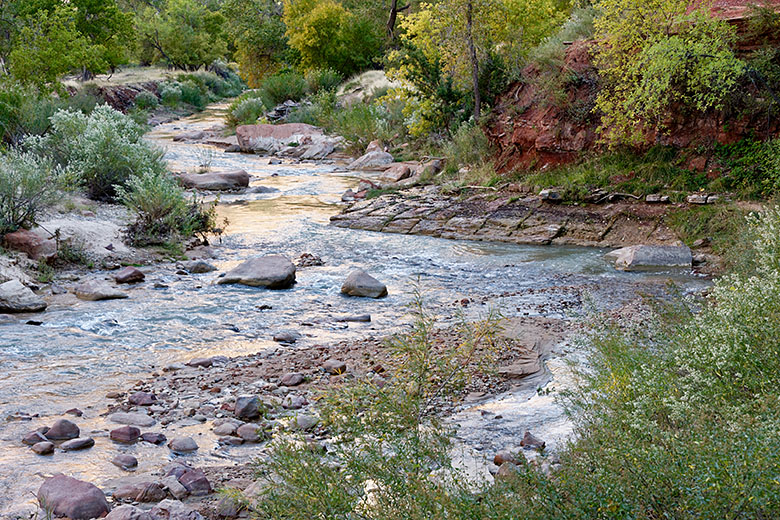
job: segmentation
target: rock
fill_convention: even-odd
[[[190,453],[198,450],[199,448],[198,444],[191,438],[187,437],[182,437],[180,438],[176,438],[172,440],[168,443],[168,446],[174,453],[179,454]]]
[[[45,310],[47,306],[46,302],[32,291],[17,280],[11,280],[4,283],[0,284],[0,312],[9,313],[38,312]]]
[[[251,258],[230,271],[218,281],[218,284],[241,284],[256,287],[265,287],[271,289],[286,289],[294,284],[296,269],[292,262],[283,255],[268,255],[261,257]]]
[[[315,416],[306,414],[301,414],[296,417],[295,421],[295,425],[297,429],[304,430],[308,430],[315,427],[319,423],[319,419]]]
[[[273,340],[280,343],[292,344],[296,342],[302,336],[298,333],[293,331],[285,331],[277,333],[273,336]]]
[[[444,168],[444,161],[441,159],[433,159],[421,165],[421,166],[418,170],[418,175],[421,177],[428,178],[429,179],[441,172]]]
[[[697,249],[710,246],[711,244],[711,239],[706,237],[699,239],[695,240],[692,244],[693,248]]]
[[[200,513],[178,501],[167,499],[161,502],[151,509],[150,514],[154,520],[204,520],[204,518]]]
[[[382,175],[382,179],[394,183],[399,182],[412,176],[412,171],[410,166],[405,163],[394,163],[387,169],[386,169]]]
[[[713,195],[708,195],[706,203],[708,204],[712,204],[717,203],[720,199],[721,198],[719,195],[713,194]]]
[[[648,203],[666,203],[670,202],[670,197],[666,195],[656,194],[650,194],[646,196],[645,201]]]
[[[194,358],[186,363],[187,366],[196,367],[200,367],[207,368],[212,366],[214,362],[213,358]]]
[[[78,438],[67,441],[61,444],[60,448],[64,451],[74,451],[86,449],[93,447],[95,443],[94,439],[88,437],[83,438]]]
[[[346,295],[360,297],[381,298],[388,295],[387,287],[383,284],[362,270],[358,270],[351,273],[347,278],[341,288],[341,292]]]
[[[211,485],[202,469],[189,469],[177,480],[185,487],[192,496],[203,496],[212,492]]]
[[[243,170],[230,170],[232,171],[212,172],[197,174],[180,174],[178,178],[181,184],[186,188],[201,190],[216,191],[222,191],[235,190],[248,187],[250,180],[249,174]]]
[[[124,426],[110,431],[109,438],[114,441],[121,443],[130,444],[135,443],[140,437],[141,433],[139,428],[132,426]]]
[[[157,397],[153,394],[139,391],[131,395],[128,399],[129,403],[136,406],[151,406],[157,402]]]
[[[495,478],[498,480],[505,480],[510,479],[514,477],[519,473],[519,469],[517,465],[510,462],[504,462],[499,468]]]
[[[261,403],[258,397],[254,396],[241,396],[237,398],[234,412],[236,417],[243,420],[251,420],[260,417]]]
[[[141,282],[145,280],[145,274],[137,268],[130,266],[128,266],[123,268],[114,275],[115,281],[120,284],[129,284]]]
[[[218,269],[211,264],[202,260],[193,260],[195,261],[185,262],[184,267],[189,273],[196,274],[202,274],[215,271]]]
[[[232,436],[222,436],[224,437],[219,437],[217,441],[220,445],[229,446],[238,446],[243,444],[244,440],[238,437]]]
[[[382,149],[378,141],[372,141],[367,148],[365,154],[351,163],[347,168],[351,170],[361,170],[382,169],[389,164],[393,163],[394,159],[392,155],[382,150]]]
[[[283,386],[292,387],[302,384],[305,380],[304,376],[299,373],[295,372],[293,373],[288,373],[283,375],[280,380],[280,384]]]
[[[163,478],[160,482],[168,491],[172,496],[178,500],[181,500],[185,498],[189,495],[189,490],[181,484],[176,476],[170,475]]]
[[[310,253],[303,253],[296,262],[296,266],[300,268],[307,267],[313,267],[325,265],[323,261],[320,257]]]
[[[7,249],[24,253],[33,260],[38,261],[52,262],[57,256],[57,244],[55,240],[51,239],[47,239],[32,231],[22,229],[6,234],[3,238],[3,244]]]
[[[347,364],[342,361],[333,359],[329,359],[321,366],[328,374],[333,375],[340,375],[346,373],[347,369]]]
[[[74,478],[59,474],[45,480],[39,489],[37,495],[39,503],[44,504],[47,512],[56,517],[67,517],[72,520],[85,520],[102,517],[108,513],[110,509],[104,494],[100,489],[90,483],[78,480]]]
[[[49,440],[68,440],[77,438],[80,434],[80,429],[76,424],[66,419],[60,419],[54,423],[52,427],[47,432],[45,437]]]
[[[194,130],[192,131],[180,133],[174,136],[173,139],[174,142],[187,141],[198,141],[203,139],[206,137],[206,133],[201,130]]]
[[[545,189],[538,192],[541,199],[547,202],[553,202],[555,203],[563,201],[563,196],[557,190],[551,189]]]
[[[295,410],[303,408],[308,402],[303,396],[295,395],[287,395],[282,402],[282,407],[286,409]]]
[[[42,441],[34,444],[31,448],[36,454],[41,455],[48,455],[53,453],[55,447],[53,443],[46,441]]]
[[[545,448],[546,444],[543,440],[536,438],[530,431],[526,431],[520,443],[522,447],[529,449],[535,449],[540,450]]]
[[[49,441],[45,434],[49,429],[48,427],[44,427],[37,430],[30,432],[23,437],[22,443],[31,446],[38,443]]]
[[[72,415],[76,417],[81,417],[83,416],[83,412],[77,408],[73,408],[65,411],[66,414]]]
[[[161,484],[157,482],[151,482],[144,485],[139,492],[135,499],[136,502],[147,503],[158,502],[165,499],[168,495]]]
[[[604,256],[609,260],[614,260],[616,269],[627,271],[640,270],[647,270],[680,267],[690,268],[692,264],[692,252],[687,246],[669,246],[635,245],[613,251]]]
[[[219,501],[216,506],[216,515],[223,518],[236,518],[243,507],[242,502],[230,495],[224,495]]]
[[[220,425],[213,428],[214,434],[220,436],[230,436],[235,435],[238,426],[235,423],[226,422]]]
[[[122,505],[114,508],[105,518],[105,520],[152,520],[151,514],[139,508],[129,505]]]
[[[342,194],[341,199],[342,202],[352,202],[354,201],[356,197],[356,193],[350,188],[349,188]]]
[[[277,125],[267,124],[245,125],[241,125],[236,128],[236,136],[240,149],[245,152],[251,152],[261,149],[265,149],[265,141],[277,141],[288,143],[295,141],[301,141],[301,137],[308,136],[322,136],[324,132],[319,128],[311,125],[299,123],[288,123]]]
[[[134,425],[142,427],[149,427],[155,424],[155,419],[145,414],[128,412],[118,412],[109,416],[108,419],[112,422],[129,425]]]
[[[73,289],[73,291],[79,299],[90,301],[98,301],[116,299],[123,299],[128,298],[127,294],[108,285],[108,284],[98,280],[90,280],[77,285]]]
[[[161,433],[154,433],[148,432],[141,435],[141,439],[142,441],[157,445],[163,444],[167,441],[167,437]]]
[[[708,200],[708,195],[701,193],[696,193],[688,196],[685,200],[690,204],[698,204],[700,205],[707,204]]]
[[[137,468],[138,464],[138,460],[133,456],[126,454],[118,454],[112,459],[111,463],[121,469],[128,471]]]
[[[336,320],[339,322],[371,322],[371,316],[368,314],[361,314],[363,315],[358,315],[343,317]]]
[[[494,457],[493,462],[496,466],[500,466],[506,462],[512,463],[513,464],[517,464],[517,460],[513,454],[508,450],[499,450]]]
[[[250,423],[240,426],[236,431],[237,435],[243,440],[247,442],[255,443],[260,442],[263,438],[262,431],[259,425]]]

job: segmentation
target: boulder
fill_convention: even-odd
[[[412,170],[409,164],[405,163],[394,163],[389,168],[384,171],[381,178],[387,182],[396,183],[408,178],[412,176]]]
[[[16,313],[29,312],[39,312],[45,310],[47,306],[46,302],[32,291],[17,280],[11,280],[4,283],[0,284],[0,312]]]
[[[262,431],[259,425],[251,423],[247,423],[237,428],[236,433],[241,439],[247,442],[254,443],[260,442],[263,438]]]
[[[237,398],[235,406],[235,414],[237,418],[244,420],[251,420],[259,417],[260,415],[261,403],[258,397],[254,396],[241,396]]]
[[[39,503],[44,504],[44,509],[54,517],[67,517],[73,520],[85,520],[102,517],[108,513],[110,509],[105,496],[101,490],[92,484],[59,474],[45,480],[39,489],[37,495]]]
[[[105,520],[152,520],[152,516],[148,512],[136,507],[129,505],[122,505],[115,508],[105,517]]]
[[[217,268],[211,264],[202,260],[195,260],[184,263],[184,269],[193,274],[202,274],[210,272],[217,270]]]
[[[626,271],[659,269],[684,267],[689,269],[692,265],[692,252],[687,246],[666,246],[644,245],[636,245],[622,248],[608,253],[605,258],[614,262],[617,269]]]
[[[6,248],[10,250],[23,252],[33,260],[50,262],[57,258],[57,244],[55,240],[45,238],[32,231],[22,229],[5,235],[3,242]]]
[[[351,163],[347,168],[351,170],[361,170],[384,169],[388,165],[393,163],[394,159],[392,155],[384,151],[378,141],[373,141],[368,146],[365,154]]]
[[[133,405],[140,406],[151,406],[157,402],[157,397],[153,394],[147,392],[143,392],[139,391],[131,395],[128,399],[129,403]]]
[[[112,440],[120,443],[129,444],[135,443],[139,438],[141,433],[138,427],[130,426],[124,426],[113,430],[109,434],[109,438]]]
[[[182,485],[179,481],[177,477],[173,475],[169,475],[162,479],[160,482],[168,491],[172,496],[178,500],[181,500],[185,498],[189,495],[187,488]]]
[[[199,174],[179,174],[179,182],[186,188],[202,190],[221,191],[234,190],[249,187],[250,175],[245,170],[229,170],[231,171],[210,172]]]
[[[165,499],[168,495],[162,485],[158,482],[150,482],[143,486],[135,498],[135,501],[143,503],[147,503],[158,502]]]
[[[267,146],[266,141],[275,141],[287,143],[295,141],[299,141],[301,137],[308,136],[320,136],[324,134],[321,129],[311,125],[300,123],[288,123],[279,125],[267,124],[241,125],[236,128],[236,136],[239,148],[245,152],[253,152],[261,147]]]
[[[281,331],[273,335],[273,340],[279,343],[292,344],[302,337],[300,334],[294,331]]]
[[[150,514],[154,520],[205,520],[201,514],[190,507],[176,500],[165,499],[151,509]]]
[[[30,432],[23,437],[22,443],[31,446],[38,443],[49,441],[45,434],[49,429],[48,427],[44,427],[37,430]]]
[[[203,496],[212,492],[211,485],[202,469],[188,469],[178,480],[187,490],[192,496]]]
[[[304,376],[299,373],[296,372],[292,373],[288,373],[283,375],[280,380],[280,385],[290,387],[297,386],[303,383],[305,380]]]
[[[174,453],[179,454],[190,453],[198,450],[199,448],[198,444],[191,438],[187,437],[182,437],[180,438],[176,438],[172,440],[168,443],[168,446]]]
[[[142,427],[149,427],[155,424],[155,419],[145,414],[128,412],[118,412],[109,416],[108,419],[112,422],[129,425],[134,425]]]
[[[80,429],[76,424],[66,419],[60,419],[54,423],[54,424],[47,432],[45,437],[49,440],[69,440],[78,438],[80,434]]]
[[[239,425],[235,423],[231,422],[225,422],[213,428],[214,434],[220,436],[232,436],[236,434],[236,431]]]
[[[294,284],[296,269],[294,265],[287,257],[280,255],[268,255],[261,257],[251,258],[230,271],[218,281],[218,284],[241,284],[256,287],[265,287],[271,289],[286,289]]]
[[[31,448],[36,454],[41,455],[49,455],[53,453],[55,447],[53,443],[46,441],[35,443]]]
[[[131,266],[127,266],[118,271],[114,276],[115,281],[120,284],[128,284],[142,282],[145,278],[145,274],[137,268]]]
[[[119,290],[112,287],[106,283],[99,280],[89,280],[74,286],[73,291],[79,299],[90,301],[98,301],[116,299],[123,299],[128,298],[127,294]]]
[[[60,448],[64,451],[76,451],[86,449],[93,447],[95,443],[94,439],[87,437],[82,438],[78,438],[67,441],[61,444]]]
[[[341,288],[341,292],[349,296],[377,298],[381,298],[388,295],[387,287],[383,284],[362,270],[358,270],[351,273],[347,278]]]
[[[304,430],[309,430],[315,427],[319,422],[319,420],[315,415],[301,414],[296,417],[294,425],[297,429]]]
[[[112,459],[111,463],[121,469],[128,471],[135,469],[138,465],[138,460],[134,456],[126,454],[118,454]]]
[[[141,439],[142,441],[157,445],[163,444],[167,441],[167,437],[161,433],[156,433],[148,432],[141,435]]]

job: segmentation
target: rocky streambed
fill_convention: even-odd
[[[329,442],[317,429],[315,391],[359,374],[383,377],[390,361],[380,342],[386,335],[404,331],[408,325],[407,306],[419,287],[431,312],[440,317],[440,345],[446,346],[452,326],[462,319],[476,320],[497,308],[505,317],[507,349],[496,362],[498,371],[476,379],[462,403],[441,403],[441,410],[459,424],[465,462],[487,474],[495,452],[519,443],[525,430],[531,430],[554,448],[566,439],[570,427],[552,398],[536,391],[566,383],[565,362],[583,355],[569,340],[590,310],[622,310],[641,294],[664,294],[670,277],[690,291],[707,284],[686,271],[620,272],[603,259],[604,249],[573,246],[553,238],[530,245],[504,239],[531,222],[527,214],[517,226],[486,225],[489,218],[456,205],[437,208],[453,231],[424,234],[377,233],[406,212],[433,215],[438,195],[423,187],[383,209],[373,200],[353,206],[348,213],[373,218],[382,225],[341,227],[341,193],[358,185],[364,173],[349,171],[339,161],[300,162],[288,158],[278,165],[258,155],[226,154],[218,147],[173,137],[214,127],[221,116],[218,110],[156,128],[149,138],[165,146],[172,170],[192,173],[207,157],[213,170],[245,170],[249,187],[219,195],[219,214],[230,222],[222,241],[196,253],[216,269],[196,269],[188,263],[141,266],[143,280],[117,286],[114,272],[77,273],[57,282],[69,290],[85,282],[99,282],[123,293],[127,298],[91,302],[49,286],[40,291],[49,306],[44,313],[17,316],[0,325],[0,350],[4,368],[0,381],[0,487],[0,515],[26,518],[38,508],[34,495],[46,477],[59,472],[98,486],[114,505],[127,501],[149,507],[165,499],[214,515],[220,499],[209,491],[219,487],[252,488],[250,460],[266,453],[268,438],[286,432],[303,431],[319,444]],[[280,254],[298,263],[295,284],[283,291],[219,283],[223,275],[249,258]],[[385,285],[388,295],[377,299],[345,296],[341,284],[356,270],[364,270]],[[43,435],[56,426],[72,438],[52,440],[51,454],[38,454],[21,440],[36,430]],[[473,219],[468,229],[504,229],[481,237],[458,231],[454,218]],[[608,238],[620,228],[619,216],[591,246],[619,245]],[[497,201],[489,221],[518,201]],[[658,225],[646,226],[650,237],[661,232]],[[256,416],[259,402],[267,413]],[[548,238],[550,230],[532,232]]]

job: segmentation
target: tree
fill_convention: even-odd
[[[302,65],[306,68],[332,68],[346,76],[367,68],[380,53],[382,46],[381,31],[368,19],[355,14],[334,0],[284,0],[284,21],[286,25],[290,46],[300,53]]]
[[[724,102],[736,86],[745,69],[744,63],[736,57],[732,49],[735,38],[734,30],[726,23],[712,18],[704,7],[689,12],[690,1],[684,0],[601,0],[596,4],[601,14],[595,21],[596,38],[599,43],[594,53],[594,61],[599,69],[603,84],[596,101],[596,108],[602,115],[601,129],[605,139],[613,143],[640,144],[646,140],[648,131],[663,130],[671,109],[701,111],[722,108]]]
[[[161,11],[152,6],[146,8],[137,18],[137,28],[143,61],[163,61],[173,67],[185,70],[195,70],[202,66],[206,66],[227,54],[227,45],[224,35],[225,18],[220,12],[212,10],[205,4],[196,0],[168,0]]]
[[[264,76],[274,72],[282,66],[291,64],[296,60],[293,52],[289,46],[283,16],[283,4],[275,0],[225,0],[222,9],[226,22],[226,29],[235,47],[235,56],[242,75],[250,87],[257,88]]]

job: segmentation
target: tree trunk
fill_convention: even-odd
[[[479,88],[479,66],[477,58],[473,35],[473,5],[472,0],[468,0],[467,5],[467,36],[469,51],[469,56],[472,67],[472,78],[474,98],[474,115],[475,121],[479,120],[481,113],[481,100]]]
[[[398,13],[399,13],[410,8],[411,4],[408,4],[402,7],[398,7],[398,0],[391,0],[390,12],[386,28],[388,37],[390,41],[395,41],[395,26],[397,21]]]

